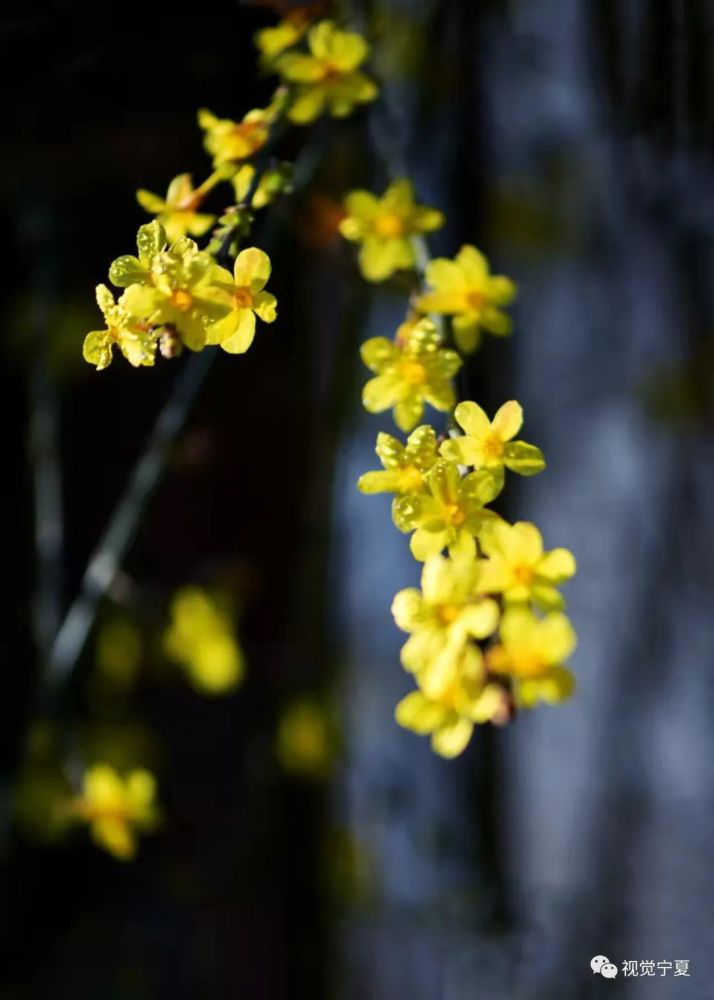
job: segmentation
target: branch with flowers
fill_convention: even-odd
[[[512,320],[505,310],[517,293],[508,277],[492,274],[486,257],[472,245],[463,246],[454,258],[429,259],[424,236],[444,224],[442,212],[416,203],[412,183],[397,176],[380,198],[362,189],[347,195],[341,230],[346,239],[359,244],[358,265],[365,280],[378,283],[407,268],[414,281],[406,317],[393,338],[375,337],[362,344],[362,360],[375,376],[363,386],[363,405],[371,414],[392,410],[396,426],[408,435],[406,441],[381,431],[375,447],[383,469],[363,474],[357,485],[364,494],[393,493],[392,516],[396,528],[410,536],[411,553],[423,566],[420,589],[407,588],[396,595],[391,609],[398,627],[411,635],[401,650],[401,662],[418,686],[396,706],[397,723],[419,734],[430,735],[433,749],[445,758],[459,755],[470,741],[475,723],[507,724],[517,710],[562,701],[573,692],[574,677],[564,664],[577,642],[558,587],[575,574],[575,558],[564,547],[545,552],[538,527],[528,522],[509,524],[489,507],[505,487],[505,470],[529,477],[546,468],[540,448],[516,439],[523,422],[523,408],[514,400],[503,403],[492,420],[475,401],[457,401],[453,378],[479,346],[483,332],[502,337],[512,332]],[[425,406],[450,416],[441,432],[423,420]]]
[[[364,474],[358,484],[364,493],[393,492],[393,520],[400,531],[410,534],[413,557],[424,564],[421,588],[400,591],[392,606],[397,625],[411,634],[402,651],[402,664],[414,677],[418,687],[397,706],[397,722],[419,733],[431,733],[435,751],[450,758],[465,749],[475,723],[508,721],[516,708],[560,700],[570,693],[573,678],[562,664],[576,643],[557,586],[575,572],[573,556],[562,548],[546,553],[536,526],[527,523],[507,524],[489,506],[503,489],[506,469],[528,477],[545,467],[540,449],[516,439],[523,411],[514,400],[503,405],[492,421],[474,401],[457,402],[453,379],[485,331],[498,336],[510,333],[511,321],[505,310],[516,290],[509,278],[491,275],[485,257],[472,246],[463,247],[454,260],[428,260],[423,237],[443,225],[442,212],[416,203],[412,183],[396,176],[382,197],[360,190],[346,196],[341,235],[359,246],[359,268],[368,282],[384,282],[398,272],[411,272],[415,281],[405,320],[392,339],[374,337],[362,345],[362,358],[375,375],[364,388],[363,404],[372,414],[390,410],[407,441],[380,432],[376,449],[384,469]],[[275,160],[273,153],[289,125],[305,126],[326,115],[341,119],[378,98],[378,87],[364,67],[370,50],[365,38],[330,21],[293,16],[255,36],[264,70],[277,74],[281,81],[267,107],[250,111],[239,121],[223,119],[204,109],[197,116],[214,169],[198,187],[186,172],[173,178],[164,197],[145,190],[137,192],[138,203],[155,218],[139,229],[136,254],[117,257],[108,270],[115,293],[102,283],[95,291],[105,326],[85,336],[84,358],[100,371],[110,365],[116,351],[134,367],[151,366],[187,351],[199,354],[218,348],[234,356],[250,350],[260,325],[276,321],[277,300],[268,287],[272,263],[264,249],[246,244],[256,214],[291,189],[292,165]],[[124,776],[102,763],[90,768],[66,815],[89,824],[96,841],[119,858],[132,857],[137,833],[156,825],[155,780],[145,769]],[[139,476],[124,521],[121,543],[109,555],[115,572],[167,448],[183,421],[176,419],[163,437],[149,476]],[[422,421],[426,405],[451,417],[443,432]],[[86,636],[94,607],[107,583],[97,579],[81,627]],[[209,211],[206,204],[226,185],[232,196],[221,211]],[[184,656],[182,640],[174,655]]]

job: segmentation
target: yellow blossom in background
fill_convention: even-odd
[[[83,345],[83,357],[87,362],[96,366],[97,370],[102,370],[111,364],[114,346],[118,348],[127,361],[135,367],[155,364],[156,338],[149,329],[148,325],[125,309],[122,303],[117,304],[111,291],[105,285],[101,284],[96,287],[96,299],[105,321],[105,330],[88,332]]]
[[[470,640],[487,638],[497,628],[499,609],[495,601],[483,597],[478,580],[478,564],[473,560],[456,560],[436,555],[426,560],[421,576],[421,589],[408,588],[396,594],[392,606],[392,613],[399,628],[412,634],[401,650],[401,661],[405,669],[417,675],[420,687],[431,697],[439,696],[452,684],[457,676],[460,662]],[[474,648],[470,661],[472,667],[479,666],[473,659],[479,651]]]
[[[330,724],[324,707],[316,702],[305,699],[294,703],[287,708],[280,718],[277,735],[277,753],[283,767],[290,772],[315,777],[323,777],[329,773],[335,756],[335,748]]]
[[[401,700],[395,710],[396,722],[419,735],[431,735],[431,743],[433,751],[446,758],[454,758],[463,752],[472,737],[474,724],[481,724],[491,721],[500,721],[508,717],[508,695],[500,685],[484,683],[480,661],[480,652],[474,647],[470,647],[464,655],[460,673],[439,696],[429,696],[421,690],[414,691]],[[475,666],[469,666],[469,660],[474,662]]]
[[[187,237],[182,237],[154,259],[149,283],[128,285],[119,303],[151,325],[169,325],[175,327],[185,345],[193,351],[201,350],[207,342],[206,330],[209,325],[227,314],[231,303],[214,281],[221,271],[210,254],[198,250],[196,243]]]
[[[500,308],[511,303],[516,293],[516,286],[508,277],[491,275],[487,258],[473,246],[467,245],[460,250],[455,259],[437,258],[428,264],[426,270],[426,280],[432,290],[421,296],[417,307],[424,312],[453,316],[454,337],[458,348],[465,353],[470,353],[478,346],[481,328],[497,335],[508,335],[512,329],[512,319]]]
[[[565,700],[574,690],[574,677],[562,664],[575,649],[577,639],[571,624],[566,616],[559,612],[551,612],[541,619],[525,608],[509,608],[502,617],[499,632],[500,642],[488,650],[485,661],[490,672],[509,676],[513,683],[516,702],[523,707],[531,707],[539,701],[554,703]]]
[[[91,767],[84,775],[82,795],[72,800],[72,814],[89,825],[91,835],[96,844],[121,860],[131,860],[136,852],[136,833],[150,831],[158,823],[158,814],[155,802],[156,783],[152,773],[142,769],[133,770],[123,777],[112,767],[106,764],[98,764]]]
[[[564,601],[556,586],[572,577],[576,570],[575,558],[565,547],[544,552],[542,537],[536,526],[529,522],[519,522],[513,525],[501,521],[490,525],[480,538],[481,547],[489,558],[482,562],[481,582],[484,590],[490,593],[502,593],[506,603],[523,603],[531,600],[545,610],[561,609],[564,605]]]
[[[383,466],[382,470],[368,472],[362,475],[357,484],[360,491],[366,494],[373,494],[385,492],[399,494],[415,494],[427,489],[426,474],[439,458],[436,434],[432,426],[424,425],[415,429],[409,436],[405,444],[391,435],[380,432],[377,437],[376,452]]]
[[[394,407],[394,420],[402,431],[411,431],[422,417],[426,403],[443,412],[448,411],[455,404],[455,393],[451,380],[461,366],[462,360],[456,352],[442,347],[439,334],[431,321],[424,319],[409,327],[395,343],[383,337],[371,338],[361,346],[361,355],[364,362],[377,376],[366,383],[363,390],[363,405],[369,412],[378,413]]]
[[[228,353],[244,353],[250,346],[254,338],[256,325],[256,316],[267,323],[273,323],[277,314],[277,302],[275,296],[264,290],[271,273],[271,264],[267,254],[254,246],[241,251],[235,262],[233,276],[227,269],[216,267],[213,279],[215,287],[221,290],[230,304],[230,311],[221,319],[211,326],[207,336],[207,343],[218,344]]]
[[[187,234],[194,236],[202,236],[209,230],[215,220],[215,215],[199,213],[197,210],[205,197],[202,188],[194,189],[191,175],[186,173],[176,177],[171,181],[165,199],[144,189],[137,190],[136,196],[139,203],[147,212],[156,216],[159,223],[163,226],[168,240],[172,243]]]
[[[190,682],[201,693],[209,695],[221,695],[236,688],[243,679],[244,671],[243,655],[236,639],[232,619],[228,612],[212,595],[196,587],[188,587],[176,592],[171,603],[171,624],[164,634],[164,650],[170,658],[183,666]]]
[[[390,277],[397,269],[414,267],[415,259],[413,237],[440,228],[445,218],[439,210],[415,204],[413,186],[409,180],[401,179],[391,184],[383,196],[379,198],[365,190],[352,191],[344,201],[345,215],[340,225],[340,231],[346,239],[361,244],[358,261],[362,275],[369,281],[378,282]]]
[[[367,57],[369,48],[365,39],[357,33],[341,31],[332,21],[325,20],[312,27],[307,34],[309,53],[287,52],[276,60],[275,68],[285,82],[292,85],[294,89],[287,113],[292,122],[306,124],[313,121],[326,111],[335,117],[346,117],[359,104],[374,100],[379,90],[372,80],[358,69]]]
[[[521,428],[523,421],[523,408],[515,401],[509,401],[501,406],[491,422],[483,409],[474,402],[468,401],[457,404],[454,415],[456,422],[464,430],[464,436],[453,438],[441,444],[441,453],[445,458],[460,464],[489,470],[502,478],[504,467],[523,476],[535,475],[545,469],[545,461],[541,450],[534,445],[512,440]]]
[[[291,179],[289,169],[290,164],[280,164],[279,166],[265,170],[260,177],[251,199],[251,207],[259,209],[264,207],[273,201],[275,197],[289,189]],[[242,205],[247,198],[252,186],[256,170],[252,164],[243,164],[231,178],[237,204]]]
[[[474,472],[462,477],[455,463],[439,460],[427,474],[428,492],[408,495],[397,499],[392,510],[396,526],[403,532],[415,531],[409,544],[415,559],[422,561],[448,547],[451,554],[474,560],[476,553],[475,538],[479,536],[485,524],[498,519],[498,515],[484,507],[499,494],[503,483],[488,471]]]
[[[289,12],[284,19],[274,26],[262,29],[256,32],[254,38],[257,49],[260,53],[265,66],[270,66],[275,58],[298,43],[304,36],[310,24],[309,12],[299,9]]]
[[[247,113],[239,123],[230,119],[220,119],[206,108],[198,111],[198,123],[205,133],[204,143],[206,150],[213,158],[214,167],[219,167],[224,164],[236,164],[250,157],[261,149],[268,140],[271,125],[275,117],[276,109],[272,106],[266,109],[254,109]]]

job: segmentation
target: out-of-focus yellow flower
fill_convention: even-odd
[[[439,697],[456,680],[461,659],[471,639],[483,639],[492,634],[497,627],[499,610],[495,601],[483,597],[478,580],[478,564],[473,560],[455,560],[436,555],[426,560],[421,576],[421,590],[409,587],[395,595],[391,610],[399,628],[412,634],[401,650],[401,661],[406,670],[417,674],[420,686],[430,697]],[[472,671],[481,669],[480,651],[474,646],[468,660]]]
[[[366,494],[373,494],[385,492],[403,495],[420,493],[427,489],[426,474],[439,458],[436,434],[430,425],[422,425],[414,430],[409,436],[405,444],[391,435],[380,432],[377,437],[376,452],[383,466],[382,470],[368,472],[362,475],[357,484],[360,491]]]
[[[272,124],[275,118],[276,108],[272,105],[266,109],[256,109],[249,111],[239,123],[229,119],[220,119],[206,108],[198,111],[198,124],[205,131],[204,145],[206,150],[213,158],[214,167],[219,167],[224,164],[237,164],[258,152],[267,142]]]
[[[562,547],[544,553],[542,537],[536,526],[529,522],[519,522],[513,525],[500,521],[492,524],[481,536],[480,543],[484,552],[489,558],[482,562],[481,582],[485,592],[502,594],[506,603],[523,603],[531,600],[545,610],[561,609],[565,604],[556,586],[572,577],[576,570],[575,560],[571,552]]]
[[[130,860],[136,855],[136,832],[151,830],[159,820],[155,802],[156,790],[156,781],[151,773],[142,769],[133,770],[123,777],[112,767],[106,764],[96,764],[84,774],[82,795],[72,802],[72,812],[79,819],[89,824],[91,835],[97,845],[121,860]]]
[[[111,291],[105,285],[101,284],[96,287],[96,301],[103,315],[106,326],[104,330],[89,332],[85,338],[83,346],[83,356],[87,362],[96,366],[97,370],[102,370],[111,364],[114,346],[118,347],[124,357],[135,367],[155,364],[156,338],[150,331],[148,325],[133,315],[121,303],[117,304]]]
[[[206,328],[230,312],[230,301],[214,281],[220,270],[210,254],[199,250],[195,242],[187,237],[182,237],[153,259],[147,283],[133,283],[128,286],[119,303],[152,326],[169,325],[175,327],[185,345],[193,351],[201,350],[207,342]]]
[[[324,707],[314,701],[301,700],[287,707],[279,722],[277,737],[277,753],[284,768],[291,772],[319,778],[328,774],[333,763],[335,750],[330,724]]]
[[[369,412],[378,413],[393,407],[395,421],[400,429],[406,432],[412,430],[423,416],[425,402],[442,412],[447,411],[455,404],[455,394],[451,380],[461,366],[462,360],[456,352],[442,347],[439,334],[431,321],[424,319],[411,326],[394,342],[382,337],[371,338],[361,346],[362,361],[378,376],[367,382],[363,390],[363,405]]]
[[[201,693],[209,695],[221,695],[236,688],[243,679],[244,671],[243,655],[236,639],[231,617],[216,599],[205,591],[195,587],[188,587],[176,592],[171,603],[171,624],[164,635],[164,649],[169,657],[184,667],[190,682]]]
[[[483,409],[472,401],[460,402],[454,411],[455,420],[464,432],[464,436],[453,438],[441,445],[441,454],[451,461],[481,470],[490,470],[502,479],[504,467],[521,475],[530,476],[540,472],[546,467],[542,451],[534,445],[512,440],[519,431],[523,422],[523,410],[519,403],[512,400],[502,405],[491,422]]]
[[[551,612],[541,619],[525,608],[509,608],[503,615],[499,630],[500,642],[487,651],[486,662],[489,671],[512,678],[517,703],[524,707],[531,707],[539,701],[556,703],[568,697],[574,689],[574,679],[570,671],[561,666],[575,648],[577,640],[572,625],[566,616],[559,612]]]
[[[332,21],[325,20],[312,27],[307,36],[309,53],[288,52],[278,58],[275,65],[277,71],[287,83],[294,85],[294,91],[287,113],[291,120],[299,124],[306,124],[313,121],[327,110],[333,117],[344,117],[351,113],[355,105],[372,101],[377,96],[378,88],[372,80],[357,69],[367,57],[369,48],[365,39],[357,33],[341,31]]]
[[[426,280],[433,290],[420,297],[417,305],[422,311],[453,316],[454,335],[458,348],[465,353],[470,353],[478,346],[481,328],[497,335],[508,335],[512,330],[512,320],[501,308],[512,301],[516,293],[516,286],[508,277],[491,275],[487,258],[473,246],[467,245],[460,250],[455,259],[437,258],[430,262],[426,270]]]
[[[474,724],[498,721],[507,716],[508,694],[497,684],[484,684],[481,669],[463,666],[461,674],[437,697],[430,697],[421,690],[413,691],[398,703],[395,712],[396,721],[402,726],[420,735],[431,734],[431,744],[434,751],[445,758],[454,758],[463,752],[472,737]],[[478,661],[477,650],[473,647],[466,651],[465,660],[472,656]]]
[[[409,545],[415,558],[421,561],[439,553],[448,546],[450,554],[473,560],[476,555],[476,539],[486,524],[498,519],[498,515],[484,507],[498,495],[503,483],[487,470],[471,473],[462,477],[455,463],[439,460],[426,475],[429,493],[415,493],[397,499],[393,508],[393,515],[396,526],[403,532],[415,531]]]
[[[202,236],[207,232],[215,221],[215,216],[197,212],[205,197],[205,184],[194,190],[191,174],[186,173],[176,177],[171,181],[165,199],[144,189],[137,190],[136,196],[139,203],[147,212],[156,216],[158,221],[164,228],[168,241],[173,242],[185,235]]]
[[[230,312],[210,327],[207,334],[207,344],[218,344],[229,353],[244,353],[250,346],[254,338],[257,316],[266,323],[272,323],[277,317],[277,302],[275,296],[263,290],[271,274],[271,264],[268,256],[260,249],[253,247],[242,250],[235,262],[233,275],[225,269],[217,267],[214,272],[213,282],[215,287],[223,291],[230,304]]]
[[[251,199],[251,207],[258,209],[262,208],[273,201],[276,196],[289,189],[291,181],[289,169],[290,164],[281,164],[276,167],[265,170],[261,175]],[[255,174],[255,167],[251,164],[245,164],[231,177],[237,204],[242,205],[250,192]]]
[[[346,239],[361,244],[358,260],[361,272],[368,281],[378,282],[386,279],[399,269],[412,267],[415,262],[413,236],[433,231],[443,225],[444,217],[439,210],[415,204],[413,186],[409,180],[401,179],[391,184],[383,196],[379,198],[365,190],[356,190],[347,195],[344,204],[346,214],[340,225],[340,231]]]
[[[298,43],[304,36],[310,24],[309,11],[298,8],[286,15],[284,19],[274,26],[265,28],[257,31],[254,37],[256,46],[261,55],[264,66],[270,66],[277,57]]]

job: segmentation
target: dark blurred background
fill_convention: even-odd
[[[1,210],[7,246],[2,314],[5,535],[2,716],[0,997],[7,998],[310,998],[456,1000],[463,998],[714,997],[714,815],[713,430],[714,6],[710,0],[375,0],[352,8],[372,39],[386,105],[290,135],[279,154],[303,163],[301,188],[258,220],[254,241],[271,253],[280,313],[243,358],[221,356],[213,363],[75,671],[45,712],[45,651],[186,358],[135,371],[120,359],[98,374],[81,360],[81,340],[98,322],[92,294],[114,256],[131,251],[143,215],[132,194],[138,186],[163,193],[174,174],[210,170],[194,115],[199,106],[231,118],[267,101],[273,84],[257,72],[251,34],[277,17],[267,5],[220,3],[196,9],[68,4],[5,5],[0,25],[4,145]],[[524,403],[528,439],[545,449],[548,472],[507,491],[501,511],[540,524],[547,545],[572,548],[580,569],[566,596],[581,641],[573,662],[580,688],[571,704],[533,712],[502,732],[484,728],[460,760],[446,763],[392,721],[394,703],[409,687],[388,605],[419,574],[384,502],[356,494],[355,478],[373,465],[374,436],[390,422],[361,412],[358,343],[371,334],[391,334],[404,312],[404,288],[366,289],[333,228],[340,197],[353,186],[386,187],[384,163],[369,141],[384,135],[385,114],[393,150],[404,157],[422,201],[445,209],[449,222],[431,242],[433,252],[452,255],[462,242],[476,242],[520,287],[513,340],[487,343],[468,368],[464,389],[489,410],[512,396]],[[52,837],[45,805],[80,758],[149,766],[157,774],[165,823],[127,866],[96,850],[82,831]],[[248,669],[243,686],[220,699],[198,694],[160,652],[171,596],[187,583],[230,593]],[[102,675],[100,636],[117,617],[133,622],[143,649],[129,679]],[[689,976],[604,980],[589,971],[596,954],[625,960],[689,961]],[[311,706],[310,752],[279,753],[280,719],[298,704]]]

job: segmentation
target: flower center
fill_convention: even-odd
[[[423,364],[413,361],[405,361],[401,366],[401,374],[404,381],[410,385],[421,385],[427,381],[427,371]]]
[[[483,454],[488,459],[498,459],[502,456],[504,448],[504,443],[498,435],[493,434],[485,438],[482,445]]]
[[[452,503],[444,505],[442,512],[443,520],[448,524],[455,526],[460,526],[465,521],[465,514],[459,505]]]
[[[546,670],[547,666],[542,657],[538,652],[530,650],[525,650],[521,651],[515,651],[513,657],[513,673],[517,676],[537,676],[541,674]]]
[[[471,310],[479,310],[485,306],[487,302],[486,296],[481,292],[474,290],[467,293],[466,300]]]
[[[386,238],[398,238],[405,234],[405,223],[403,219],[394,213],[389,213],[384,215],[378,216],[374,223],[374,230],[377,235]]]
[[[461,608],[457,605],[445,604],[440,606],[438,611],[439,617],[444,624],[448,625],[453,623],[458,618]]]
[[[238,309],[247,309],[252,307],[253,303],[253,295],[249,288],[245,287],[238,287],[233,294],[233,298]]]
[[[193,300],[190,292],[184,289],[178,289],[172,293],[171,299],[172,305],[178,310],[182,312],[186,311],[191,307]]]
[[[519,583],[527,586],[532,582],[534,574],[533,567],[527,564],[520,564],[513,567],[513,575],[518,582]]]

